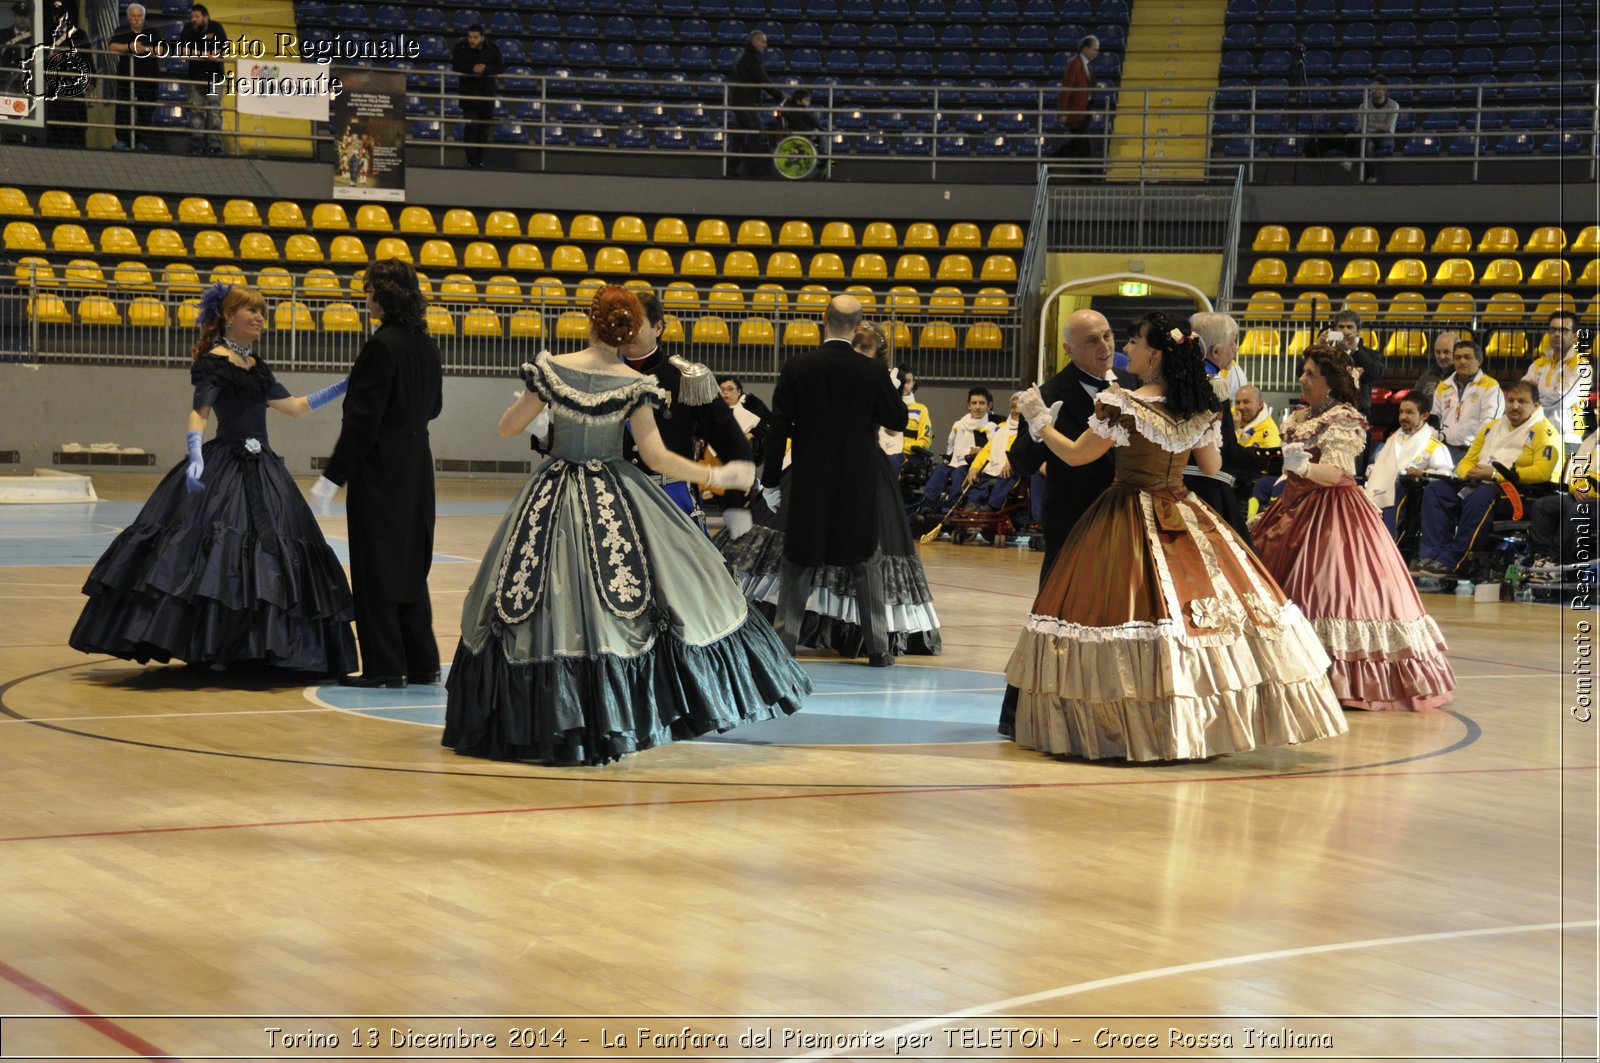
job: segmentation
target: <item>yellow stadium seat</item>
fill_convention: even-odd
[[[1426,264],[1418,258],[1400,258],[1392,264],[1386,277],[1385,284],[1393,287],[1426,285],[1428,281],[1428,272]]]
[[[1240,346],[1240,355],[1245,357],[1258,356],[1276,356],[1281,348],[1282,336],[1276,328],[1253,328],[1246,330]]]
[[[49,250],[35,224],[27,221],[13,221],[6,224],[3,236],[4,245],[7,250],[24,251],[45,251]]]
[[[145,223],[169,223],[173,220],[167,202],[161,197],[153,195],[139,195],[134,198],[131,206],[132,216],[135,221]]]
[[[1326,292],[1318,290],[1308,290],[1298,293],[1289,312],[1294,319],[1302,321],[1324,321],[1331,315],[1334,304]]]
[[[1296,243],[1296,251],[1303,253],[1327,254],[1333,252],[1335,248],[1334,234],[1329,226],[1313,225],[1303,229]]]
[[[1600,253],[1600,225],[1588,225],[1583,228],[1572,242],[1571,247],[1572,252],[1578,255]]]
[[[659,244],[688,244],[689,236],[686,224],[680,217],[663,217],[657,220],[652,230],[652,242]],[[726,236],[726,224],[718,222],[722,227],[722,233]],[[719,242],[726,243],[725,239]]]
[[[1313,342],[1319,342],[1323,334],[1321,330],[1295,329],[1290,336],[1289,344],[1286,353],[1289,358],[1299,358]]]
[[[685,334],[681,320],[676,315],[666,314],[663,319],[662,326],[662,332],[660,338],[663,343],[671,345],[682,345],[685,341]]]
[[[866,314],[870,315],[876,311],[877,303],[877,296],[871,287],[866,285],[851,285],[844,288],[844,293],[856,297]]]
[[[142,253],[137,239],[130,228],[123,226],[108,226],[100,233],[100,250],[102,254],[138,255]]]
[[[821,333],[817,322],[809,320],[796,320],[788,323],[784,331],[783,342],[785,346],[806,348],[820,346],[821,340]]]
[[[40,194],[38,202],[38,214],[42,217],[65,218],[77,218],[81,216],[80,210],[73,196],[69,192],[58,190],[47,190]]]
[[[380,261],[386,259],[397,259],[410,263],[414,262],[410,246],[403,238],[390,236],[378,238],[373,254],[373,261]]]
[[[1447,293],[1441,297],[1434,311],[1435,322],[1456,323],[1470,320],[1476,313],[1476,302],[1471,292],[1455,291]]]
[[[744,304],[744,296],[738,285],[728,282],[721,282],[711,286],[707,294],[707,303],[708,309],[720,315],[737,316],[743,312]]]
[[[267,226],[274,228],[306,228],[307,223],[301,207],[296,202],[279,200],[269,204],[267,216]],[[138,201],[135,201],[135,216],[138,217]]]
[[[114,194],[106,192],[94,192],[87,197],[85,205],[87,216],[92,219],[100,220],[119,221],[127,219],[127,214],[119,198]],[[0,213],[4,213],[2,208]]]
[[[197,321],[199,313],[199,299],[187,299],[178,304],[176,312],[176,322],[178,327],[182,329],[194,329],[197,325]]]
[[[302,280],[302,287],[309,297],[320,299],[331,299],[343,293],[338,276],[330,269],[325,267],[317,267],[308,270]]]
[[[236,265],[229,263],[217,265],[210,270],[206,281],[207,285],[224,284],[247,284],[247,278],[242,269]]]
[[[913,339],[910,327],[904,321],[894,321],[887,330],[890,343],[889,347],[891,352],[908,350],[912,347]]]
[[[1520,286],[1523,281],[1523,273],[1520,265],[1516,260],[1508,258],[1499,258],[1491,261],[1485,267],[1480,282],[1483,286],[1500,287]]]
[[[223,205],[223,223],[230,226],[262,228],[264,224],[256,204],[253,200],[239,199],[229,199]]]
[[[715,261],[710,252],[699,249],[692,249],[684,252],[680,266],[680,270],[683,276],[715,276],[719,274]]]
[[[310,308],[305,304],[296,300],[283,300],[278,302],[274,310],[273,321],[273,330],[278,332],[291,331],[315,331],[315,321]]]
[[[611,246],[599,248],[595,255],[594,272],[605,275],[627,275],[632,273],[632,265],[629,255],[623,248]]]
[[[240,237],[239,256],[242,260],[261,260],[274,261],[279,259],[278,247],[272,237],[264,232],[249,232]]]
[[[555,338],[559,341],[581,341],[587,339],[589,326],[587,313],[580,311],[569,311],[561,313],[556,321]]]
[[[294,277],[283,267],[265,267],[257,274],[256,287],[271,298],[277,298],[280,292],[286,297],[292,295],[295,285]]]
[[[80,323],[94,325],[122,325],[122,317],[116,305],[108,296],[91,296],[80,300],[78,307],[78,319]]]
[[[770,282],[758,284],[750,295],[751,310],[777,315],[787,310],[789,300],[787,290],[781,285]]]
[[[566,244],[554,247],[550,262],[550,269],[560,273],[585,273],[589,271],[588,257],[583,249],[574,245]]]
[[[611,241],[618,243],[627,242],[640,243],[647,241],[647,231],[642,219],[632,215],[620,215],[613,220],[611,228]]]
[[[349,333],[358,333],[364,330],[360,312],[351,302],[334,302],[329,304],[322,310],[321,327],[322,332]]]
[[[930,312],[946,315],[964,312],[966,305],[965,298],[958,287],[942,286],[936,288],[927,301]]]
[[[74,259],[69,261],[63,271],[63,277],[68,287],[102,289],[106,287],[103,271],[98,263],[89,259]]]
[[[1497,322],[1522,323],[1526,315],[1525,303],[1519,294],[1508,292],[1494,293],[1484,306],[1481,318],[1484,322]]]
[[[809,279],[826,280],[839,280],[844,278],[845,274],[842,258],[835,252],[818,252],[812,256],[808,270]]]
[[[463,337],[498,338],[504,335],[499,315],[486,307],[477,307],[467,311],[463,317],[461,330]]]
[[[1413,358],[1425,356],[1430,350],[1427,335],[1422,330],[1398,329],[1391,332],[1384,352],[1387,357]]]
[[[430,267],[455,268],[458,264],[454,246],[446,240],[438,239],[431,239],[423,242],[420,251],[420,265]]]
[[[32,205],[25,194],[19,188],[8,186],[0,188],[0,215],[32,217],[34,213]]]
[[[193,256],[199,258],[230,259],[234,257],[233,247],[225,234],[217,230],[202,230],[194,235]]]
[[[166,327],[169,323],[169,315],[167,305],[159,299],[147,296],[133,298],[128,307],[128,324],[135,327]]]
[[[432,336],[442,336],[453,337],[456,333],[454,317],[445,307],[436,304],[427,306],[425,313],[425,322],[428,333]]]
[[[1519,330],[1495,331],[1490,335],[1485,346],[1485,353],[1490,358],[1520,360],[1528,354],[1528,342],[1526,334]]]
[[[506,263],[506,268],[516,271],[541,272],[546,268],[542,254],[536,245],[529,243],[517,243],[512,245],[508,252]]]
[[[1426,237],[1422,229],[1415,226],[1400,226],[1393,230],[1384,249],[1386,253],[1395,254],[1416,255],[1426,253],[1428,249]]]
[[[515,214],[507,210],[496,210],[489,213],[485,219],[483,231],[485,236],[499,238],[516,238],[522,236],[522,227]]]
[[[1475,267],[1469,259],[1461,258],[1447,258],[1441,262],[1436,271],[1433,280],[1434,286],[1449,286],[1472,285],[1476,283]]]
[[[1306,258],[1299,263],[1291,283],[1296,286],[1325,285],[1331,284],[1335,278],[1332,264],[1329,260],[1321,258]]]
[[[776,251],[769,257],[765,274],[769,278],[776,278],[797,279],[801,277],[801,266],[799,258],[795,253],[786,251]]]
[[[1243,317],[1248,320],[1277,320],[1282,318],[1284,311],[1284,303],[1281,294],[1275,291],[1259,291],[1252,293],[1243,312]]]
[[[152,272],[144,262],[135,260],[128,260],[118,263],[113,274],[113,285],[124,290],[155,290],[156,286]]]
[[[58,295],[51,293],[41,293],[29,300],[28,311],[30,318],[41,323],[52,324],[71,324],[73,319],[64,300]]]
[[[893,277],[898,281],[926,281],[931,279],[931,272],[928,260],[925,256],[919,253],[909,253],[900,255],[895,265]]]
[[[1566,287],[1571,283],[1572,277],[1570,266],[1564,258],[1548,258],[1538,262],[1528,280],[1529,285],[1536,287]]]
[[[369,259],[365,246],[359,237],[347,235],[333,237],[330,243],[328,253],[329,261],[339,263],[367,263]]]
[[[685,281],[676,281],[668,284],[660,296],[664,308],[674,313],[688,314],[697,312],[700,301],[699,293],[693,284]]]
[[[530,215],[526,224],[525,235],[531,239],[560,240],[567,238],[560,219],[554,214],[549,212],[537,212]]]
[[[922,327],[919,345],[920,350],[954,350],[957,346],[957,336],[954,328],[949,322],[931,322]]]
[[[596,276],[579,280],[573,290],[573,300],[576,305],[587,310],[590,306],[594,297],[607,283]]]
[[[1001,313],[1008,312],[1012,305],[1010,295],[1003,289],[990,287],[980,288],[979,294],[973,298],[972,309],[973,313]]]
[[[1427,303],[1421,292],[1405,291],[1396,294],[1391,300],[1384,314],[1385,320],[1392,321],[1420,322],[1427,318]]]
[[[1017,266],[1015,260],[1011,255],[986,255],[979,276],[980,281],[991,282],[1015,282],[1017,278]]]
[[[972,325],[967,331],[964,346],[968,350],[1002,350],[1004,343],[1003,334],[999,326],[986,322]]]
[[[708,317],[699,317],[693,322],[690,343],[697,345],[726,345],[731,343],[730,331],[726,320],[720,317]]]
[[[399,221],[400,232],[414,234],[432,234],[438,231],[432,214],[428,208],[420,206],[407,206],[401,210]],[[361,211],[357,213],[357,228],[363,228]]]
[[[1567,243],[1566,233],[1559,226],[1545,226],[1534,229],[1521,249],[1526,254],[1559,255],[1565,251]]]
[[[839,221],[833,221],[825,224],[820,235],[819,243],[822,247],[845,248],[854,248],[856,243],[856,235],[853,227],[849,222]]]
[[[171,262],[163,270],[162,283],[170,292],[197,292],[202,290],[201,280],[196,270],[191,264],[183,262]]]
[[[1287,253],[1290,249],[1290,236],[1287,228],[1283,225],[1269,224],[1260,227],[1252,242],[1252,251],[1268,253]]]
[[[983,246],[981,232],[975,224],[964,222],[958,222],[951,225],[945,236],[944,246],[948,249],[977,249]]]
[[[779,246],[794,247],[810,247],[814,245],[814,234],[810,224],[803,220],[790,220],[784,222],[780,228],[777,241]]]
[[[729,252],[725,258],[722,268],[724,274],[737,277],[754,279],[760,276],[758,263],[754,253],[742,250],[735,250]]]
[[[918,222],[907,226],[905,241],[905,247],[912,248],[937,249],[941,246],[938,232],[935,226],[930,223]]]
[[[776,334],[772,321],[766,318],[746,318],[740,323],[737,335],[737,345],[744,347],[771,347],[776,345]]]
[[[366,270],[361,268],[348,277],[348,290],[354,296],[365,299],[365,288]]]
[[[380,204],[363,204],[356,209],[355,226],[358,231],[373,232],[394,232],[394,223],[386,207]]]
[[[602,241],[606,239],[606,230],[603,222],[598,216],[591,214],[579,214],[573,217],[568,227],[568,238],[573,240]]]
[[[477,300],[478,294],[476,284],[470,276],[460,273],[444,275],[439,286],[439,294],[442,299],[453,302],[472,302]]]
[[[434,296],[434,291],[431,279],[427,273],[419,269],[416,272],[419,289],[426,299],[432,299]],[[364,271],[359,271],[364,275]]]
[[[1252,267],[1246,283],[1252,286],[1281,286],[1288,282],[1288,274],[1286,264],[1279,258],[1263,258],[1255,261]]]
[[[320,262],[324,261],[322,248],[315,237],[304,233],[296,233],[287,238],[284,247],[284,257],[288,262]]]
[[[311,217],[311,227],[315,229],[338,230],[345,230],[351,227],[344,207],[337,203],[319,203],[313,209]]]
[[[1358,254],[1377,254],[1380,249],[1380,241],[1377,229],[1371,226],[1359,225],[1349,228],[1341,241],[1339,249],[1341,253]]]
[[[517,304],[522,302],[522,293],[520,284],[516,277],[505,274],[497,274],[489,278],[484,284],[483,295],[486,302],[498,304]]]
[[[1015,223],[997,223],[991,229],[986,246],[992,250],[1021,250],[1024,246],[1024,236],[1022,228]]]
[[[454,208],[446,211],[442,221],[442,229],[445,235],[478,236],[480,231],[476,216],[472,211],[461,208]]]
[[[1471,232],[1464,227],[1458,226],[1448,226],[1441,228],[1436,235],[1429,251],[1434,254],[1458,255],[1470,252],[1473,246]]]
[[[1375,318],[1379,312],[1379,303],[1377,298],[1373,293],[1365,291],[1355,291],[1346,294],[1344,308],[1355,312],[1365,321]]]
[[[773,241],[771,229],[766,221],[758,219],[751,219],[740,222],[735,242],[740,245],[751,246],[770,246]]]
[[[1349,260],[1341,272],[1338,283],[1342,285],[1375,285],[1381,282],[1382,275],[1379,265],[1375,260],[1363,258]]]
[[[1484,234],[1477,246],[1478,253],[1483,254],[1508,255],[1517,253],[1520,245],[1520,239],[1514,229],[1508,226],[1491,226]]]
[[[181,224],[202,225],[215,225],[219,223],[211,201],[204,197],[184,197],[178,204],[177,218]]]
[[[533,310],[523,309],[512,312],[508,324],[508,335],[514,339],[542,339],[544,335],[544,323],[541,315]]]
[[[486,241],[475,241],[468,244],[463,253],[463,266],[468,269],[498,269],[502,268],[501,258],[495,245]]]
[[[1582,290],[1589,291],[1600,290],[1600,259],[1589,259],[1576,283],[1576,287]],[[1593,324],[1593,315],[1585,315],[1588,321]]]
[[[899,247],[899,233],[892,224],[887,222],[878,221],[869,223],[864,228],[861,239],[861,247],[866,248],[870,247],[891,248]]]
[[[852,279],[861,280],[888,280],[888,269],[886,261],[882,255],[874,252],[866,252],[856,256],[852,264],[850,275]]]
[[[644,276],[669,276],[674,274],[674,268],[670,254],[662,248],[654,247],[643,248],[639,253],[637,264],[637,272]]]
[[[93,253],[95,249],[82,225],[71,223],[63,223],[55,226],[52,232],[51,243],[53,251],[72,253]]]
[[[795,297],[795,304],[798,311],[805,312],[815,312],[819,313],[825,310],[831,300],[830,292],[824,285],[806,284],[797,291]]]
[[[568,296],[565,284],[558,278],[550,276],[536,278],[529,286],[529,301],[537,305],[556,306],[566,305]]]

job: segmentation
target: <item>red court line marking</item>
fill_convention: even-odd
[[[99,1015],[61,993],[0,960],[0,976],[52,1007],[75,1017],[98,1032],[134,1052],[141,1058],[179,1063],[178,1057],[173,1056],[114,1022]]]
[[[1340,774],[1308,773],[1292,775],[1258,775],[1230,777],[1016,784],[984,784],[776,795],[768,794],[710,798],[688,798],[659,801],[613,802],[574,805],[532,806],[458,811],[177,826],[0,837],[0,843],[155,835],[214,831],[368,823],[580,811],[782,801],[829,798],[920,796],[930,794],[1111,787],[1118,786],[1158,786],[1253,781],[1285,781],[1435,775],[1466,775],[1561,771],[1595,771],[1599,766],[1543,767],[1371,772]]]

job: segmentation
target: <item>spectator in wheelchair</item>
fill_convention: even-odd
[[[969,389],[967,400],[967,414],[952,424],[945,450],[945,463],[934,468],[928,478],[919,507],[924,510],[944,512],[964,485],[963,475],[971,461],[987,443],[993,427],[989,414],[993,401],[991,392],[981,385]]]
[[[1593,464],[1597,433],[1590,432],[1570,462],[1567,474],[1568,493],[1557,493],[1536,499],[1530,507],[1529,543],[1532,553],[1529,577],[1532,581],[1549,582],[1560,579],[1562,569],[1574,565],[1594,562],[1594,523],[1597,482],[1600,478]],[[1581,544],[1588,544],[1589,549],[1579,550]]]
[[[1019,421],[1018,405],[1020,394],[1012,394],[1007,419],[992,430],[987,442],[970,461],[966,478],[966,511],[974,513],[990,513],[1001,509],[1016,483],[1009,457],[1009,452],[1017,437]]]
[[[933,425],[929,408],[917,400],[916,393],[917,382],[915,373],[908,364],[900,364],[895,367],[899,375],[901,396],[907,408],[908,419],[903,442],[903,454],[907,455],[919,450],[931,452],[933,445]]]
[[[1453,349],[1454,373],[1436,386],[1433,404],[1441,433],[1454,461],[1462,460],[1473,441],[1484,426],[1502,415],[1505,410],[1504,396],[1499,383],[1483,372],[1484,350],[1479,344],[1469,339],[1458,339]]]
[[[1481,428],[1464,458],[1456,466],[1454,479],[1432,482],[1423,493],[1421,549],[1412,570],[1418,574],[1443,576],[1455,573],[1491,520],[1509,516],[1513,507],[1505,486],[1508,480],[1513,491],[1537,491],[1541,486],[1558,483],[1563,457],[1561,431],[1542,414],[1537,387],[1531,381],[1517,380],[1504,389],[1505,414]]]
[[[1400,511],[1409,503],[1414,505],[1413,491],[1399,482],[1401,476],[1427,476],[1450,477],[1454,470],[1448,449],[1425,420],[1429,411],[1428,395],[1414,391],[1400,400],[1398,417],[1399,427],[1386,441],[1369,467],[1364,490],[1383,515],[1384,523],[1391,535],[1396,535]]]
[[[1433,360],[1421,374],[1411,388],[1413,392],[1426,394],[1431,398],[1440,384],[1450,377],[1454,370],[1454,347],[1461,338],[1457,332],[1447,331],[1439,334],[1435,339],[1433,345]]]
[[[1241,447],[1260,449],[1276,449],[1282,446],[1280,430],[1272,415],[1271,408],[1264,404],[1259,389],[1253,385],[1244,385],[1238,389],[1233,398],[1236,440]]]
[[[1575,314],[1561,309],[1549,314],[1547,321],[1548,353],[1533,359],[1523,378],[1532,382],[1539,388],[1541,406],[1547,418],[1557,425],[1568,447],[1578,446],[1584,437],[1584,418],[1588,393],[1588,381],[1577,346],[1577,319]]]

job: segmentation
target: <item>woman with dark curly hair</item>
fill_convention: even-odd
[[[1020,691],[1012,736],[1018,745],[1053,754],[1149,761],[1196,759],[1330,737],[1348,730],[1327,677],[1328,660],[1308,622],[1228,524],[1183,486],[1183,469],[1190,459],[1205,473],[1221,468],[1218,401],[1204,371],[1205,344],[1156,313],[1136,321],[1126,347],[1130,370],[1146,382],[1134,392],[1113,384],[1101,392],[1087,429],[1076,441],[1060,434],[1036,387],[1025,393],[1020,408],[1034,436],[1070,465],[1088,464],[1115,447],[1116,479],[1075,525],[1041,586],[1007,669],[1007,680]]]
[[[1367,424],[1356,408],[1358,388],[1348,353],[1320,343],[1307,348],[1300,382],[1303,405],[1283,422],[1285,490],[1258,518],[1252,530],[1258,554],[1288,594],[1299,603],[1332,658],[1332,683],[1342,704],[1358,709],[1411,711],[1435,708],[1452,700],[1455,681],[1438,625],[1426,612],[1395,542],[1383,525],[1380,514],[1354,480],[1355,464],[1367,442]]]
[[[324,471],[311,492],[315,504],[326,513],[339,486],[348,484],[348,538],[362,674],[342,679],[347,686],[396,687],[440,682],[440,664],[427,581],[432,559],[435,516],[434,474],[427,424],[442,411],[442,369],[438,347],[426,332],[423,300],[413,268],[401,259],[384,259],[370,267],[366,280],[369,315],[379,322],[353,363],[340,436]]]
[[[168,472],[132,523],[115,540],[93,568],[83,591],[90,597],[69,640],[73,648],[142,662],[178,660],[215,671],[246,662],[321,674],[341,674],[356,665],[355,643],[350,634],[351,594],[344,572],[283,462],[267,442],[266,413],[268,407],[298,419],[344,393],[345,380],[304,397],[292,396],[252,348],[266,324],[266,303],[259,292],[246,286],[217,284],[203,294],[191,374],[193,404],[187,419],[187,457]],[[202,442],[212,411],[218,420],[214,439]]]
[[[656,380],[619,361],[618,349],[631,341],[645,319],[638,299],[624,287],[606,286],[596,295],[589,311],[589,344],[579,352],[553,357],[546,352],[521,368],[527,391],[499,418],[502,437],[516,436],[547,407],[551,413],[551,445],[492,541],[463,606],[461,639],[450,671],[444,744],[463,754],[506,760],[601,764],[637,751],[796,711],[812,686],[761,614],[750,609],[709,540],[677,504],[622,454],[625,427],[650,470],[689,482],[746,491],[756,475],[750,461],[707,467],[672,452],[662,440],[653,411],[667,396]]]

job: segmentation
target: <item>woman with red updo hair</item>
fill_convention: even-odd
[[[588,347],[567,355],[542,354],[521,369],[528,390],[499,418],[502,437],[518,436],[545,408],[551,412],[551,446],[504,520],[465,599],[460,642],[449,674],[445,744],[463,754],[508,760],[601,764],[639,750],[793,712],[812,686],[760,613],[751,610],[712,543],[667,495],[622,456],[625,429],[652,470],[687,481],[746,491],[756,472],[748,461],[707,468],[673,453],[662,443],[653,411],[666,398],[655,377],[640,374],[619,360],[618,348],[630,342],[644,321],[639,301],[628,289],[607,285],[590,304]]]

